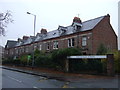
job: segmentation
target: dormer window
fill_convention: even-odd
[[[67,27],[60,26],[59,25],[58,30],[61,35],[63,34],[67,31]]]
[[[73,23],[74,30],[80,30],[80,29],[82,26],[82,24],[77,23]]]
[[[79,17],[74,17],[72,25],[74,28],[74,30],[80,30],[80,29],[82,26],[82,22]]]
[[[76,30],[80,30],[81,26],[76,25]]]
[[[57,32],[53,33],[53,35],[57,34],[55,33]]]

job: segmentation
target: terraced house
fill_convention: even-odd
[[[117,49],[117,36],[114,31],[110,23],[110,15],[108,14],[104,16],[103,16],[93,19],[83,22],[81,21],[79,17],[74,17],[73,21],[71,25],[66,27],[62,26],[59,26],[58,29],[49,32],[48,33],[46,29],[41,29],[40,33],[37,33],[35,37],[33,36],[23,36],[23,37],[21,40],[19,37],[17,41],[8,40],[6,45],[5,48],[5,55],[8,57],[16,57],[26,53],[28,54],[33,52],[33,50],[38,49],[41,51],[48,52],[49,52],[56,49],[69,48],[74,48],[72,47],[81,48],[84,55],[85,54],[96,54],[97,50],[100,45],[100,44],[104,44],[105,47],[110,50],[114,50]]]

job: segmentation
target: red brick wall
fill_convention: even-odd
[[[93,48],[93,54],[96,54],[98,48],[100,44],[104,44],[106,48],[109,48],[107,49],[112,50],[117,49],[117,37],[110,23],[110,18],[108,15],[104,17],[105,18],[100,21],[102,22],[98,22],[100,23],[93,29],[93,46],[94,50]]]

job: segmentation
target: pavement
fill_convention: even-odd
[[[105,76],[95,75],[81,74],[67,73],[62,72],[58,71],[51,70],[47,69],[48,70],[44,69],[46,70],[35,68],[32,69],[31,67],[23,67],[9,66],[2,66],[3,70],[4,69],[15,71],[29,74],[34,75],[45,77],[49,79],[54,79],[62,81],[72,82],[76,82],[80,80],[82,78],[88,79],[86,78],[90,79],[88,78],[97,79],[101,79],[99,78],[106,79],[110,79],[108,78],[113,79],[118,77],[118,75],[113,76],[115,77]]]

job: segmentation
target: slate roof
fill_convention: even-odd
[[[48,34],[44,34],[38,33],[37,34],[35,37],[31,36],[26,40],[22,40],[21,42],[13,41],[8,40],[7,45],[6,43],[7,47],[7,48],[11,48],[17,46],[15,47],[19,46],[29,44],[33,42],[35,42],[49,39],[59,37],[61,36],[68,35],[76,33],[76,31],[77,30],[75,30],[73,25],[71,25],[66,27],[62,26],[59,26],[58,29],[48,32],[46,33]],[[91,30],[106,16],[103,16],[93,19],[83,22],[82,23],[81,27],[77,32],[82,32],[86,31]]]
[[[9,40],[8,40],[6,45],[5,48],[10,48],[15,47],[15,46],[17,43],[17,41]]]
[[[60,26],[59,26],[57,30],[54,30],[49,32],[45,35],[42,36],[41,34],[41,36],[36,38],[37,40],[34,41],[36,41],[49,39],[58,37],[62,36],[60,32],[59,33],[59,28],[63,28],[66,29],[63,35],[69,35],[77,32],[75,31],[73,26],[71,25],[66,27]],[[86,21],[82,23],[82,27],[80,28],[79,32],[88,31],[86,30],[91,30],[105,17],[103,16],[101,17],[100,17],[90,20]],[[38,38],[39,38],[40,39],[38,39]]]

